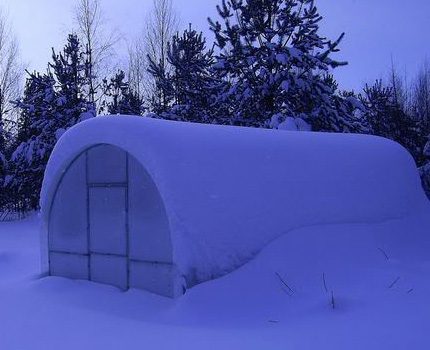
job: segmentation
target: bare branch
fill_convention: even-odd
[[[13,32],[11,24],[6,14],[0,10],[0,124],[3,124],[4,119],[7,118],[12,120],[15,118],[14,111],[11,101],[17,100],[19,98],[21,91],[21,86],[23,75],[23,67],[20,59],[19,44]]]
[[[100,0],[78,0],[75,10],[75,24],[77,27],[77,33],[82,44],[88,56],[89,82],[89,89],[88,94],[91,102],[96,102],[98,98],[97,89],[101,81],[108,72],[113,63],[113,59],[115,56],[115,46],[120,42],[121,38],[117,31],[112,30],[108,31],[106,27],[106,20],[100,4]]]
[[[168,44],[177,30],[179,21],[171,0],[153,0],[152,10],[146,19],[146,24],[141,34],[129,48],[129,67],[128,72],[130,85],[134,91],[138,92],[140,96],[149,99],[153,94],[155,87],[155,83],[152,77],[147,71],[149,59],[164,66],[166,72],[168,73],[171,68],[167,60],[167,56]]]

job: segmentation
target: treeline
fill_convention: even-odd
[[[397,74],[396,70],[392,66],[390,77],[386,83],[380,80],[371,85],[366,85],[361,93],[356,95],[363,104],[364,109],[361,111],[370,125],[370,133],[391,139],[404,146],[414,158],[420,173],[424,189],[430,199],[430,75],[430,67],[426,61],[416,77],[411,82]]]
[[[18,88],[8,97],[3,97],[0,88],[0,184],[1,188],[0,205],[3,209],[26,211],[37,208],[44,170],[55,143],[68,128],[86,119],[105,114],[144,115],[172,120],[278,129],[365,133],[383,136],[399,142],[411,152],[421,170],[424,184],[429,191],[430,166],[428,162],[430,147],[425,148],[430,132],[430,70],[427,64],[412,83],[406,84],[392,68],[390,80],[366,85],[360,93],[340,90],[333,74],[334,69],[347,63],[333,59],[344,34],[332,41],[320,35],[319,26],[322,18],[312,0],[223,0],[218,7],[218,19],[209,19],[209,25],[215,37],[214,45],[208,44],[202,33],[196,31],[191,24],[183,31],[178,31],[178,22],[170,0],[154,0],[151,16],[147,19],[144,34],[128,47],[128,65],[120,70],[112,59],[119,38],[107,30],[99,0],[80,0],[75,12],[76,30],[68,36],[64,48],[59,52],[53,50],[52,59],[45,72],[27,72],[25,86],[22,93],[17,94]],[[13,86],[19,79],[19,73],[9,79]],[[17,73],[20,67],[14,64]],[[2,100],[7,107],[2,109]],[[115,67],[115,73],[108,74]]]

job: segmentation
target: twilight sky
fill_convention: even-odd
[[[397,0],[317,0],[320,11],[325,18],[322,24],[322,33],[334,40],[343,31],[347,32],[337,58],[349,61],[349,65],[339,69],[335,74],[342,87],[359,89],[366,81],[370,82],[375,79],[385,77],[390,66],[392,57],[399,71],[412,77],[427,56],[430,60],[430,0],[411,0],[407,2]],[[0,4],[9,14],[20,42],[22,55],[30,70],[44,70],[50,58],[51,47],[61,48],[72,25],[72,9],[77,0],[0,0]],[[119,31],[129,41],[141,31],[151,0],[101,0],[102,5],[109,25]],[[181,19],[182,28],[190,22],[198,29],[204,31],[211,40],[206,18],[209,16],[217,17],[215,6],[221,0],[173,0]]]

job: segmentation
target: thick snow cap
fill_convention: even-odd
[[[174,264],[189,286],[222,275],[245,263],[271,241],[294,228],[318,224],[354,222],[372,222],[402,217],[428,206],[413,159],[400,145],[382,138],[362,135],[280,131],[166,121],[141,117],[110,116],[94,118],[76,125],[63,135],[54,150],[47,166],[41,196],[43,226],[48,227],[51,205],[61,178],[75,158],[96,145],[113,145],[127,152],[140,163],[152,179],[164,204],[169,226]],[[43,237],[43,248],[46,253],[47,238]]]

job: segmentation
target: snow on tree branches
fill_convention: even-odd
[[[16,147],[11,157],[9,174],[4,185],[13,193],[15,200],[24,211],[37,208],[40,189],[44,171],[50,155],[58,139],[64,131],[89,116],[95,116],[95,106],[87,100],[85,92],[88,81],[86,59],[76,35],[69,35],[67,43],[62,52],[57,54],[54,50],[52,56],[53,62],[49,64],[47,72],[43,74],[37,73],[29,73],[26,84],[23,98],[14,103],[21,112],[18,119],[19,129],[16,141]]]
[[[333,42],[319,35],[319,23],[323,20],[312,0],[223,0],[221,5],[217,7],[222,22],[209,19],[211,29],[214,33],[219,51],[216,57],[215,69],[224,79],[223,91],[218,97],[218,102],[224,104],[231,116],[231,124],[276,128],[288,118],[298,119],[300,125],[305,121],[313,126],[313,130],[338,131],[363,131],[364,128],[355,114],[356,104],[352,97],[346,99],[337,93],[337,86],[329,74],[332,69],[347,64],[332,58],[332,54],[337,52],[344,33]]]

